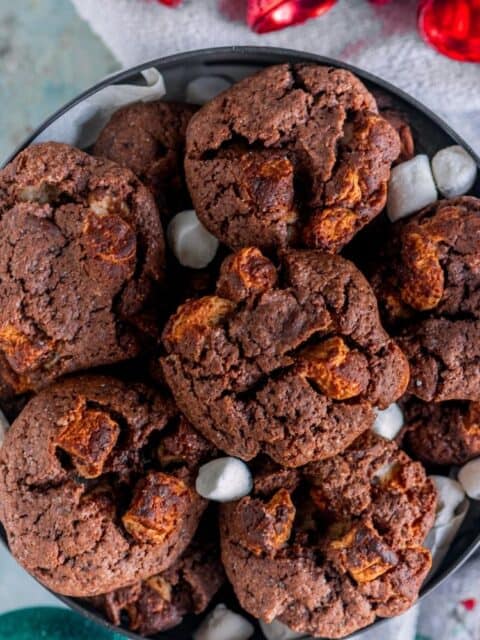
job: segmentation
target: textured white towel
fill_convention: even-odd
[[[168,54],[205,47],[238,44],[281,46],[327,55],[349,62],[378,75],[408,92],[442,116],[480,153],[480,65],[460,63],[439,55],[422,41],[416,30],[416,0],[395,0],[389,5],[376,7],[365,0],[342,0],[328,13],[303,25],[260,36],[250,31],[244,21],[245,0],[186,0],[176,10],[166,7],[153,0],[72,0],[81,16],[85,18],[106,43],[124,66],[129,66]],[[220,11],[219,7],[234,7],[229,10]]]
[[[86,19],[125,67],[173,53],[212,46],[237,45],[280,46],[326,55],[354,64],[391,82],[412,95],[443,117],[480,154],[480,65],[464,64],[447,59],[423,43],[416,30],[416,0],[395,0],[388,6],[376,7],[363,0],[342,0],[325,16],[300,26],[260,36],[251,32],[244,22],[245,0],[187,0],[177,9],[167,8],[152,0],[72,0],[80,15]],[[450,640],[450,633],[465,629],[465,616],[477,622],[477,616],[467,611],[453,593],[448,600],[448,587],[441,591],[442,606],[438,607],[435,594],[419,607],[362,635],[363,640],[414,640],[420,608],[420,628],[425,634],[435,630],[435,639]],[[464,598],[480,595],[480,587],[473,588],[471,577],[480,571],[480,562],[476,561],[460,573],[455,583]]]

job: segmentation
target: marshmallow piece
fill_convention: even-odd
[[[384,410],[376,409],[376,418],[373,427],[373,431],[384,438],[392,440],[397,436],[404,424],[404,418],[403,413],[398,404],[394,403]]]
[[[196,481],[196,490],[202,497],[219,502],[227,502],[236,500],[247,495],[251,492],[253,485],[252,477],[249,469],[247,465],[239,459],[232,457],[223,457],[211,461],[200,467]]]
[[[201,269],[205,267],[213,260],[218,249],[219,243],[217,239],[211,234],[207,230],[200,222],[194,210],[186,210],[175,215],[168,225],[167,232],[167,238],[169,245],[179,262],[184,266],[196,269]]]
[[[384,464],[381,468],[376,471],[374,475],[377,478],[381,481],[382,481],[389,476],[397,464],[393,462],[392,463],[388,463]]]
[[[466,493],[469,497],[475,500],[480,500],[480,457],[470,461],[463,466],[458,473],[458,479]]]
[[[387,209],[388,216],[392,222],[416,212],[437,200],[437,192],[428,157],[422,154],[398,165],[392,169],[388,188]]]
[[[477,166],[474,160],[463,147],[457,145],[453,145],[437,152],[432,160],[432,172],[439,191],[446,197],[449,198],[465,194],[470,190],[475,181],[477,173]]]
[[[186,101],[190,103],[198,104],[202,105],[208,102],[220,93],[231,87],[232,83],[220,76],[215,76],[201,76],[189,82],[186,88]]]
[[[193,634],[193,640],[247,640],[254,634],[254,628],[250,622],[240,615],[235,613],[230,610],[223,604],[219,604],[215,608],[203,621],[200,626]]]
[[[273,620],[272,623],[266,623],[262,620],[259,621],[262,632],[267,640],[295,640],[301,638],[306,638],[305,634],[300,632],[296,632],[292,630],[287,626],[277,620]]]
[[[2,411],[0,409],[0,447],[2,446],[3,442],[6,432],[10,426],[8,421]]]
[[[460,483],[448,477],[436,475],[431,475],[430,478],[434,481],[437,491],[437,508],[434,526],[442,526],[451,522],[456,515],[456,512],[465,499],[465,493]]]

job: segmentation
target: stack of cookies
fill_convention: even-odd
[[[205,612],[221,589],[232,589],[242,610],[265,623],[278,622],[298,633],[340,639],[382,617],[396,616],[413,604],[432,563],[424,541],[436,518],[436,490],[423,465],[459,465],[480,453],[480,200],[467,196],[440,201],[392,225],[384,215],[392,166],[415,162],[413,134],[400,113],[380,109],[372,93],[349,71],[314,65],[278,65],[240,81],[201,107],[167,102],[138,103],[118,110],[88,153],[53,141],[26,148],[0,174],[0,405],[13,422],[0,449],[0,516],[12,553],[29,572],[53,591],[85,600],[115,622],[147,636],[176,626],[186,614]],[[197,634],[203,640],[215,622],[237,631],[223,640],[244,640],[254,628],[235,614],[219,607]],[[378,422],[399,403],[406,423],[395,439],[378,436]]]

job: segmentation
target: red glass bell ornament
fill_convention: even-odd
[[[286,27],[303,23],[309,19],[317,17],[329,10],[332,6],[336,4],[337,0],[248,0],[247,9],[247,23],[252,30],[258,33],[264,33],[282,29]]]
[[[182,0],[156,0],[160,3],[170,7],[175,7],[181,4]]]
[[[419,5],[418,18],[418,27],[424,39],[441,53],[457,60],[469,62],[480,62],[480,0],[422,0]]]

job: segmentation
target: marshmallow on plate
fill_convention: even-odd
[[[266,623],[260,619],[260,626],[264,635],[267,640],[294,640],[307,637],[304,633],[296,632],[292,630],[287,626],[277,620],[274,620],[270,623]]]
[[[227,502],[237,500],[247,495],[251,492],[253,485],[252,476],[248,467],[245,463],[238,459],[233,457],[223,457],[211,461],[200,467],[196,481],[196,490],[202,497],[219,502]]]
[[[471,188],[475,181],[477,173],[477,166],[474,160],[463,147],[457,145],[453,145],[437,152],[432,160],[432,171],[438,189],[445,197],[449,198],[466,194]]]
[[[186,101],[191,103],[203,105],[208,102],[220,93],[231,87],[232,83],[220,76],[213,76],[201,76],[189,82],[186,88]]]
[[[480,500],[480,457],[467,462],[458,473],[458,479],[468,496],[475,500]]]
[[[205,267],[213,260],[218,249],[219,243],[217,239],[201,224],[194,210],[186,210],[175,215],[170,222],[167,229],[167,238],[169,245],[178,261],[184,266],[196,269],[201,269]]]
[[[440,526],[445,525],[453,519],[459,506],[465,501],[465,493],[460,483],[446,476],[432,475],[430,477],[435,483],[437,491],[437,508],[434,526]]]
[[[2,446],[3,442],[6,432],[10,426],[8,421],[2,411],[0,409],[0,447]]]
[[[193,634],[193,640],[247,640],[254,634],[254,628],[250,622],[240,615],[235,613],[230,610],[223,604],[219,604],[215,608],[203,621],[199,627]]]
[[[412,214],[437,200],[437,192],[430,165],[428,156],[421,154],[392,168],[388,189],[387,210],[388,216],[392,222]]]
[[[404,418],[403,413],[398,404],[393,403],[384,410],[376,410],[376,418],[373,427],[373,431],[379,435],[389,440],[393,440],[400,431],[404,424]]]

